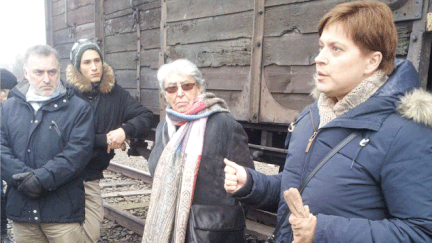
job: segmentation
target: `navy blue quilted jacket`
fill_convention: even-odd
[[[410,104],[403,104],[410,106],[420,118],[414,115],[413,120],[421,120],[426,117],[425,124],[421,124],[410,119],[404,118],[397,111],[401,96],[406,92],[419,86],[419,76],[410,62],[397,60],[397,68],[382,87],[366,101],[318,129],[320,119],[316,102],[303,110],[296,121],[294,130],[287,137],[288,154],[283,172],[274,176],[266,176],[252,170],[247,170],[253,181],[252,191],[240,200],[258,206],[278,204],[278,221],[288,208],[282,193],[292,187],[298,188],[303,181],[330,150],[355,130],[361,131],[361,135],[344,147],[327,162],[310,181],[302,193],[304,204],[309,205],[311,213],[317,216],[317,224],[313,242],[343,243],[388,242],[432,242],[432,128],[426,124],[432,124],[432,115],[425,110],[415,106],[423,102],[412,102],[420,97],[419,93],[411,94]],[[280,232],[276,237],[276,242],[292,242],[292,231],[287,218],[283,223]],[[315,131],[319,132],[311,145],[309,152],[305,152],[308,142]],[[432,100],[430,96],[427,105],[432,112]],[[364,139],[369,139],[364,147],[359,144]]]

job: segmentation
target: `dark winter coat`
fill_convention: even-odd
[[[279,203],[278,221],[288,208],[282,193],[292,187],[297,188],[329,151],[356,129],[362,134],[344,147],[326,163],[310,181],[302,193],[304,204],[309,206],[311,213],[317,216],[317,224],[313,242],[326,242],[330,243],[343,242],[432,242],[432,128],[432,97],[424,91],[405,96],[400,102],[401,96],[406,92],[419,86],[419,76],[410,62],[398,60],[397,68],[382,87],[366,101],[322,127],[311,145],[309,152],[305,152],[309,140],[318,128],[320,119],[316,102],[303,110],[295,123],[294,129],[287,137],[288,154],[283,172],[274,176],[266,176],[251,170],[247,170],[253,181],[252,191],[240,200],[260,206]],[[285,220],[279,233],[276,238],[276,242],[292,242],[292,232],[288,220]],[[370,139],[365,141],[366,146],[362,147],[359,143],[364,139]],[[402,115],[397,112],[397,104],[400,111]]]
[[[240,124],[234,119],[230,113],[221,112],[210,115],[207,121],[205,133],[201,160],[197,177],[193,200],[192,204],[209,205],[235,205],[235,200],[224,190],[224,184],[225,176],[224,169],[225,165],[223,161],[224,158],[234,161],[245,167],[254,168],[253,161],[248,146],[248,137]],[[167,125],[164,119],[158,125],[156,132],[155,145],[150,155],[148,162],[150,173],[153,176],[160,157],[166,145],[162,140],[169,141]],[[161,138],[165,135],[165,139]]]
[[[103,66],[103,73],[102,78],[98,87],[93,87],[90,81],[83,76],[73,65],[69,65],[66,71],[67,81],[70,86],[74,88],[76,95],[90,103],[93,108],[95,124],[95,138],[93,152],[89,163],[85,170],[85,180],[89,181],[103,178],[102,171],[108,167],[110,161],[114,156],[114,149],[108,155],[107,150],[107,139],[106,134],[111,131],[121,127],[125,130],[126,136],[135,138],[144,137],[150,130],[153,118],[153,113],[142,105],[125,90],[121,86],[116,84],[114,74],[112,69],[106,62]]]
[[[28,81],[23,81],[11,90],[13,96],[1,105],[1,167],[2,179],[8,183],[7,199],[7,214],[8,218],[15,221],[35,223],[68,223],[84,221],[84,203],[85,199],[83,181],[81,175],[90,158],[94,137],[93,114],[89,105],[84,101],[76,96],[69,90],[50,100],[44,102],[36,114],[30,103],[26,102],[25,95],[29,87]],[[34,172],[45,190],[40,199],[34,200],[29,199],[19,192],[12,181],[12,175],[25,172]]]

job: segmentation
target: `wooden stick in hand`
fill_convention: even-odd
[[[300,194],[297,188],[291,188],[290,189],[285,191],[284,194],[285,201],[286,201],[290,210],[295,217],[300,218],[308,218],[309,216],[308,208],[305,208]]]

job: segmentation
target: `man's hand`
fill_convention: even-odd
[[[224,186],[226,191],[229,193],[233,193],[235,192],[245,184],[247,179],[247,173],[244,167],[241,166],[225,158],[224,161],[226,165],[224,169],[225,173],[225,182]]]
[[[27,197],[31,199],[37,199],[41,196],[43,189],[42,185],[41,184],[38,179],[33,172],[23,172],[25,173],[13,174],[12,178],[17,186],[17,191],[23,194]]]
[[[111,149],[116,149],[121,148],[126,138],[126,135],[124,130],[122,129],[124,128],[118,128],[118,129],[110,131],[107,135],[108,152]]]
[[[119,147],[123,150],[121,151],[125,151],[127,147],[126,148],[126,144],[130,145],[130,144],[129,140],[125,139],[125,142]],[[107,153],[109,154],[112,148],[113,149],[114,149],[113,145],[108,145],[107,149]]]
[[[12,175],[12,180],[13,178],[12,184],[16,187],[18,187],[25,177],[29,175],[30,174],[32,173],[28,172],[23,172],[25,173],[20,173]]]

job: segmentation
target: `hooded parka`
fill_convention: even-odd
[[[107,133],[120,127],[124,129],[126,136],[135,138],[144,137],[149,131],[151,127],[153,118],[153,114],[150,110],[143,106],[125,90],[121,86],[116,84],[114,73],[111,67],[107,63],[103,63],[103,74],[100,82],[96,85],[94,85],[72,65],[68,65],[66,72],[67,82],[74,90],[76,95],[88,102],[93,107],[95,126],[95,138],[93,152],[89,163],[84,172],[84,177],[85,181],[90,181],[104,178],[102,173],[108,166],[110,161],[115,155],[113,149],[108,155],[107,150]]]
[[[311,172],[328,152],[355,130],[362,134],[349,143],[330,159],[315,175],[306,186],[302,194],[304,205],[308,205],[312,214],[317,215],[317,223],[313,242],[325,242],[329,243],[344,242],[358,243],[373,242],[432,242],[432,96],[424,91],[404,94],[419,86],[419,76],[410,61],[396,60],[397,68],[388,79],[369,99],[318,129],[320,121],[318,109],[316,102],[304,109],[298,117],[287,136],[286,143],[288,154],[283,172],[273,176],[267,176],[248,169],[248,184],[253,183],[251,192],[239,199],[244,202],[262,206],[278,203],[278,222],[288,207],[282,193],[292,187],[299,188],[300,184]],[[274,242],[292,242],[292,231],[287,216]],[[306,148],[314,133],[316,134],[307,153]]]
[[[68,223],[84,221],[84,193],[83,180],[81,175],[90,158],[94,139],[93,114],[89,105],[84,101],[74,95],[72,91],[63,89],[59,95],[43,103],[36,113],[31,104],[26,101],[25,95],[30,87],[28,81],[24,80],[11,90],[13,96],[1,105],[1,171],[2,179],[8,183],[7,198],[7,217],[13,221],[35,223]],[[18,191],[12,180],[12,175],[25,172],[33,172],[39,180],[45,190],[39,199],[33,200],[29,199]]]

